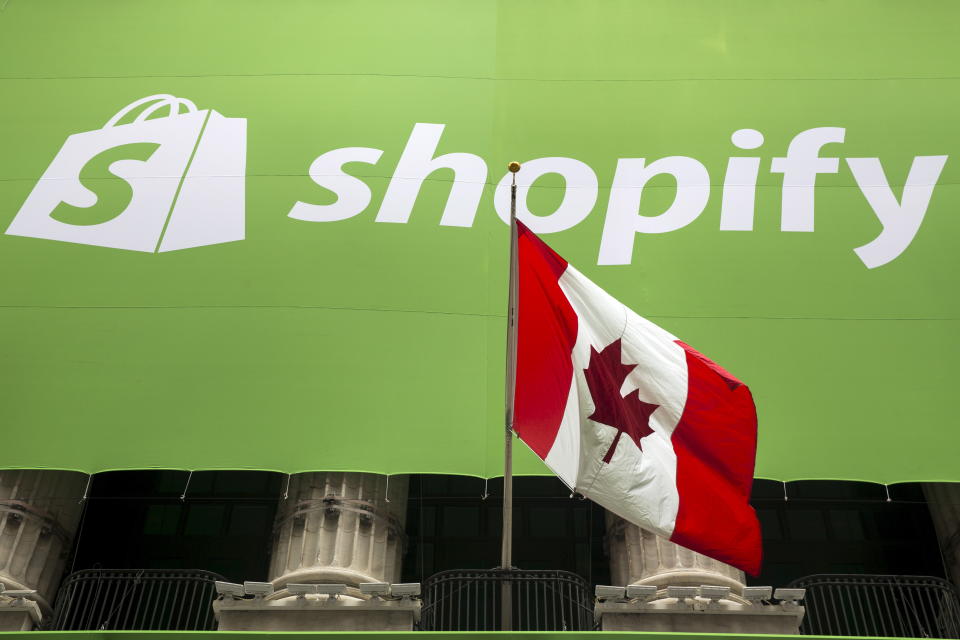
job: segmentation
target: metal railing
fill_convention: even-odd
[[[215,630],[216,624],[211,605],[216,596],[214,581],[225,579],[215,573],[198,570],[94,570],[77,571],[65,579],[58,594],[51,630]]]
[[[424,631],[472,631],[500,629],[500,609],[501,587],[504,582],[512,584],[513,620],[513,631],[581,631],[594,629],[593,602],[586,580],[570,572],[548,570],[534,571],[493,569],[488,570],[454,570],[437,573],[424,582],[420,629]]]
[[[953,585],[941,578],[920,576],[874,575],[844,575],[823,574],[808,576],[794,581],[788,586],[806,588],[804,603],[806,612],[800,631],[805,635],[872,636],[919,638],[960,638],[960,603]]]

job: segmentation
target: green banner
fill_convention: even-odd
[[[5,0],[0,6],[0,283],[0,419],[5,431],[0,467],[99,470],[149,468],[429,472],[495,476],[501,469],[507,261],[506,162],[520,160],[520,217],[582,272],[634,309],[725,366],[753,389],[761,424],[756,476],[777,479],[829,478],[886,482],[959,480],[952,403],[958,324],[958,145],[960,5],[942,2],[613,1],[373,0],[338,2]],[[515,464],[520,474],[549,473],[531,453],[520,447]]]

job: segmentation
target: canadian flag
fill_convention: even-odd
[[[580,273],[521,223],[517,222],[517,337],[513,425],[517,434],[568,486],[625,519],[681,545],[756,575],[760,568],[761,544],[759,523],[749,502],[755,461],[757,420],[750,390],[734,376],[662,328],[636,314]]]

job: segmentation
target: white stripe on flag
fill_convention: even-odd
[[[575,484],[577,490],[608,509],[661,535],[668,536],[672,533],[679,505],[679,497],[676,485],[676,458],[671,437],[683,412],[687,393],[687,374],[685,354],[672,335],[630,310],[570,265],[558,282],[578,318],[578,336],[572,355],[577,394],[569,396],[562,427],[548,456],[548,465],[556,449],[557,463],[570,470],[574,466],[569,459],[574,428],[572,409],[578,410],[579,424],[576,429],[579,473]],[[601,351],[619,338],[622,342],[622,364],[637,364],[624,381],[620,391],[623,397],[636,389],[642,401],[659,405],[649,418],[649,426],[655,432],[641,439],[643,449],[639,449],[631,437],[621,436],[609,465],[602,460],[617,434],[616,428],[589,420],[595,409],[583,371],[590,366],[591,350]]]
[[[576,488],[580,461],[580,444],[581,432],[577,377],[578,372],[574,371],[563,418],[553,445],[544,461],[551,470],[572,490]]]

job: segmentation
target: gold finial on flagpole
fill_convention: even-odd
[[[511,173],[516,173],[520,170],[521,166],[520,162],[513,161],[508,164],[508,168]]]

